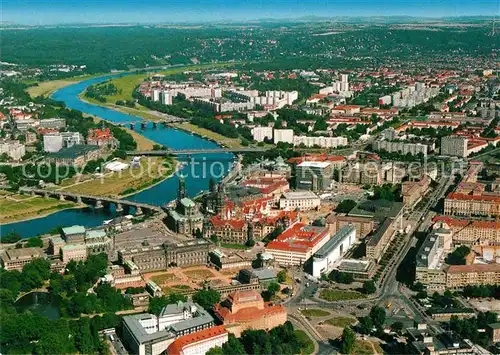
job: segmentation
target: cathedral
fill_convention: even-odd
[[[203,221],[204,217],[200,211],[196,203],[187,196],[184,176],[180,176],[179,179],[178,193],[175,205],[173,208],[167,209],[167,226],[176,233],[194,236],[201,236],[203,225]]]

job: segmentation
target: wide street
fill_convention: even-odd
[[[400,310],[404,311],[398,317],[406,316],[407,320],[422,320],[429,321],[425,313],[411,297],[408,289],[396,280],[396,273],[399,266],[411,248],[417,244],[416,232],[424,232],[430,227],[435,214],[433,210],[442,198],[452,183],[457,172],[455,168],[444,171],[439,180],[437,185],[431,193],[427,195],[423,201],[406,214],[404,225],[410,225],[410,230],[404,234],[403,245],[387,264],[387,268],[381,279],[377,292],[367,298],[332,302],[325,301],[317,297],[319,289],[323,286],[321,282],[314,282],[298,269],[293,269],[294,280],[298,278],[300,282],[294,281],[296,291],[293,296],[284,302],[289,312],[289,319],[296,325],[303,329],[314,339],[319,353],[328,353],[332,349],[328,342],[298,310],[309,307],[320,308],[365,315],[373,305],[378,304],[382,306],[389,304],[394,304],[392,315],[396,314]],[[392,316],[388,312],[388,317]]]

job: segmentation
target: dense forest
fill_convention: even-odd
[[[490,27],[485,23],[484,27],[443,28],[426,30],[403,28],[381,25],[344,25],[339,29],[339,25],[326,22],[313,24],[276,23],[272,25],[256,24],[250,28],[246,26],[207,26],[174,28],[133,26],[123,27],[40,28],[2,31],[2,60],[34,67],[56,65],[85,65],[88,73],[106,72],[112,69],[126,69],[168,64],[187,64],[194,58],[202,62],[225,61],[236,60],[245,62],[249,67],[266,69],[309,68],[348,66],[353,68],[370,63],[376,65],[398,58],[427,65],[431,59],[437,59],[446,64],[458,61],[464,61],[467,56],[490,56],[498,47],[498,36],[489,36]],[[335,34],[317,36],[318,33],[331,31],[337,29]]]

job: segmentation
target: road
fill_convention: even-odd
[[[437,186],[426,198],[425,202],[418,205],[414,210],[410,212],[410,217],[406,221],[411,223],[411,228],[406,235],[402,246],[389,262],[386,273],[383,278],[376,293],[364,299],[351,300],[347,300],[332,302],[325,301],[315,296],[319,288],[318,284],[308,281],[301,275],[301,284],[296,284],[297,292],[293,297],[286,301],[285,305],[292,311],[307,304],[329,309],[336,309],[345,311],[352,307],[359,306],[367,309],[380,302],[387,302],[394,299],[401,301],[415,316],[415,318],[425,318],[426,316],[419,307],[418,305],[413,302],[403,286],[396,279],[396,273],[399,266],[411,248],[416,245],[417,239],[413,234],[418,231],[426,231],[430,226],[432,222],[432,217],[436,214],[432,210],[446,192],[454,179],[455,170],[453,169],[449,175],[445,171],[438,182]],[[319,342],[322,340],[317,338],[315,339]]]

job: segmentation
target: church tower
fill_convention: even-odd
[[[179,179],[178,190],[178,195],[177,197],[178,201],[179,201],[187,196],[186,193],[186,188],[185,179],[183,175],[180,175]]]
[[[225,188],[225,184],[221,182],[218,186],[217,189],[217,193],[215,199],[215,203],[214,210],[216,214],[219,214],[224,208],[225,197],[226,193]]]

